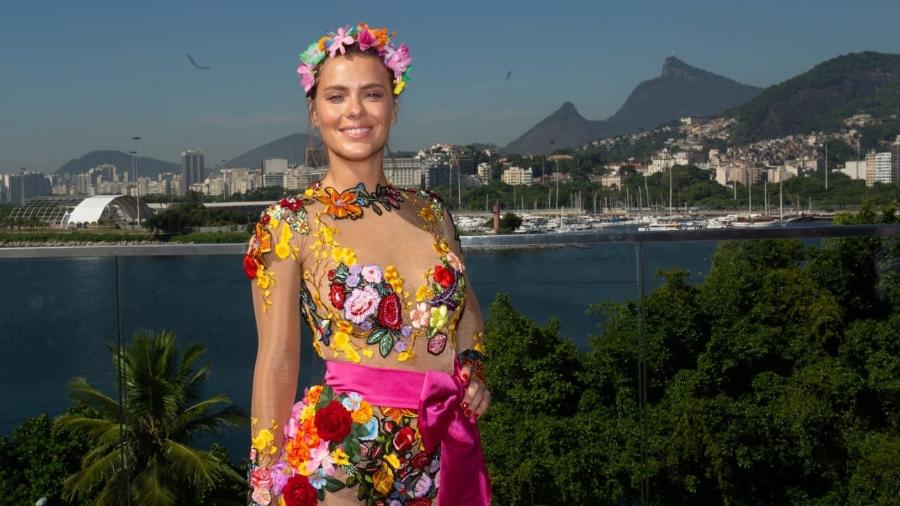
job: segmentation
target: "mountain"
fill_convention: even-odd
[[[606,120],[594,121],[584,119],[570,102],[566,102],[555,112],[540,122],[506,147],[504,151],[516,153],[549,153],[556,149],[574,147],[598,138],[632,133],[647,129],[651,129],[684,116],[709,116],[748,101],[761,92],[761,88],[742,84],[727,78],[691,66],[675,57],[670,57],[665,60],[659,77],[640,83],[617,112]]]
[[[846,54],[826,61],[806,72],[769,88],[749,102],[734,109],[729,114],[739,121],[734,132],[734,142],[750,142],[763,139],[830,129],[840,124],[840,120],[856,113],[869,113],[876,117],[900,113],[900,55],[872,52]]]
[[[561,107],[504,148],[504,152],[526,154],[549,153],[556,149],[565,148],[584,144],[596,138],[594,124],[582,116],[571,102],[564,102]]]
[[[56,170],[56,174],[79,174],[95,166],[106,163],[115,164],[118,173],[128,172],[130,175],[132,168],[132,158],[130,154],[121,151],[109,150],[96,150],[88,153],[79,158],[71,160]],[[146,157],[139,157],[139,176],[154,177],[163,172],[174,172],[179,173],[183,170],[179,164]]]
[[[289,164],[303,164],[305,157],[305,152],[308,142],[308,134],[294,133],[253,149],[227,162],[224,167],[239,167],[258,168],[262,160],[269,158],[283,158],[288,160]],[[321,144],[316,137],[316,144]]]

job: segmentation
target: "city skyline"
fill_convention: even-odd
[[[470,2],[456,3],[454,10],[395,1],[396,13],[369,4],[348,2],[357,13],[353,19],[326,7],[304,9],[282,2],[262,10],[245,4],[200,2],[183,6],[165,2],[130,11],[118,4],[51,5],[41,1],[13,6],[0,22],[0,60],[8,77],[0,114],[0,173],[24,169],[51,173],[67,161],[96,149],[131,150],[131,136],[142,135],[141,155],[174,162],[185,149],[199,146],[211,160],[230,159],[249,149],[293,132],[306,132],[303,97],[294,72],[297,52],[325,31],[360,20],[398,31],[397,40],[410,45],[414,60],[409,90],[400,98],[401,118],[390,143],[393,150],[411,150],[438,142],[507,144],[565,101],[574,102],[586,118],[603,119],[616,111],[637,83],[657,76],[664,58],[673,54],[690,64],[756,87],[776,84],[839,54],[867,50],[898,53],[900,45],[890,24],[900,15],[900,5],[867,1],[850,10],[845,3],[825,2],[788,5],[766,2],[737,7],[697,1],[690,7],[661,4],[641,7],[570,2],[555,4],[553,9],[500,1],[492,11]]]

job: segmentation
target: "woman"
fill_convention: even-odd
[[[321,133],[330,166],[323,179],[299,195],[279,201],[263,211],[244,260],[245,272],[254,281],[253,296],[259,340],[253,383],[250,485],[254,504],[347,504],[351,503],[472,505],[489,504],[489,485],[476,423],[491,403],[483,382],[482,316],[467,277],[453,221],[438,198],[424,191],[400,190],[387,183],[382,167],[384,149],[398,114],[397,97],[404,90],[411,58],[405,45],[394,47],[387,31],[360,25],[341,28],[316,41],[302,55],[298,72],[306,94],[310,124]],[[326,362],[325,384],[310,387],[296,404],[299,352],[300,312],[311,330],[314,348]]]

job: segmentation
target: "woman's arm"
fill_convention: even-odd
[[[250,243],[244,267],[251,280],[252,298],[258,337],[258,348],[253,377],[251,411],[251,465],[249,478],[255,504],[276,504],[273,489],[274,467],[280,458],[283,441],[283,423],[288,420],[296,397],[300,352],[299,290],[302,268],[300,259],[301,237],[290,224],[297,223],[297,214],[286,210],[276,213],[283,219],[271,219],[280,206],[274,205],[263,213],[271,215],[257,224],[257,231]]]
[[[443,236],[449,249],[459,260],[466,282],[466,293],[465,304],[462,315],[458,321],[455,333],[456,352],[462,364],[461,374],[464,381],[469,382],[464,399],[461,405],[466,416],[477,418],[485,413],[490,403],[490,394],[484,386],[483,368],[485,359],[483,341],[483,319],[479,304],[470,278],[465,270],[465,263],[457,231],[450,214],[444,209],[444,231]]]

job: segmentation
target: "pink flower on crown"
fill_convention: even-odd
[[[412,60],[408,48],[404,42],[397,50],[389,46],[387,50],[387,54],[385,58],[385,65],[392,70],[396,79],[399,79]]]
[[[378,41],[367,28],[362,30],[358,33],[357,40],[360,50],[364,51],[372,47],[376,46]]]
[[[315,79],[312,70],[305,64],[300,64],[297,69],[297,72],[300,76],[300,82],[306,92],[307,92],[313,87],[315,83]]]
[[[348,46],[354,43],[353,37],[348,35],[347,32],[349,27],[342,27],[338,29],[336,36],[332,37],[332,41],[328,48],[331,58],[335,57],[337,52],[345,54],[344,44]]]

